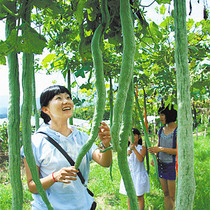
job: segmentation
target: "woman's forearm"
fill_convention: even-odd
[[[52,174],[48,175],[47,177],[43,178],[40,179],[40,181],[44,190],[46,190],[52,186],[55,182],[53,179]],[[36,194],[38,193],[36,186],[33,180],[32,179],[29,183],[28,181],[28,187],[30,192]]]
[[[96,162],[100,165],[104,167],[109,167],[111,165],[112,159],[112,151],[111,149],[106,151],[107,152],[101,153],[99,149],[97,149],[93,152],[93,156],[92,157],[95,162]]]
[[[176,155],[177,149],[170,148],[160,147],[159,148],[159,152],[162,152],[173,155]]]
[[[138,152],[136,148],[133,149],[133,150],[137,158],[141,163],[142,161],[143,163],[144,159],[145,155],[144,157],[141,153]]]

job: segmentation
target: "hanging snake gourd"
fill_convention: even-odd
[[[21,166],[20,155],[20,136],[18,131],[20,130],[20,117],[19,112],[20,108],[19,104],[20,98],[19,77],[18,60],[17,53],[14,51],[7,55],[9,74],[8,72],[9,80],[9,95],[8,118],[8,135],[9,143],[8,141],[9,151],[9,165],[10,181],[12,189],[12,209],[22,209],[23,201],[23,192],[21,180],[21,175],[20,170]],[[16,18],[8,14],[7,14],[5,33],[6,31],[6,37],[10,37],[9,36],[11,32],[16,26]],[[16,2],[12,2],[14,3],[11,8],[11,10],[16,11]]]
[[[133,91],[133,81],[131,81],[129,89],[127,96],[125,107],[123,114],[123,118],[122,131],[120,135],[120,145],[122,149],[122,152],[118,152],[118,163],[121,175],[122,175],[123,180],[126,190],[128,197],[129,197],[131,210],[136,210],[138,209],[138,205],[137,198],[135,190],[129,168],[127,158],[127,148],[128,144],[129,134],[132,128],[132,122],[133,102],[134,98]]]
[[[47,205],[48,209],[53,209],[48,199],[40,181],[39,175],[37,169],[31,145],[31,117],[30,119],[32,112],[32,88],[33,66],[33,54],[25,53],[23,53],[23,62],[22,69],[23,67],[22,76],[23,98],[23,102],[21,111],[22,133],[23,144],[24,152],[27,162],[31,172],[32,178],[36,185],[38,191],[46,205]],[[23,16],[23,21],[25,21],[29,24],[30,24],[31,16],[31,11],[28,7],[28,5],[25,5],[25,12]],[[23,33],[25,33],[24,30]]]
[[[132,72],[134,63],[135,47],[135,38],[134,33],[133,22],[130,9],[130,4],[128,0],[125,1],[121,0],[120,3],[120,14],[122,30],[123,38],[123,53],[121,69],[119,83],[119,87],[114,107],[113,121],[111,130],[111,134],[113,146],[113,149],[118,152],[122,151],[122,148],[120,146],[119,141],[120,125],[122,117],[122,114],[124,110],[126,98],[132,76]]]
[[[104,30],[107,25],[106,21],[109,21],[109,15],[107,5],[107,0],[103,0],[102,3],[101,9],[102,15],[102,24],[100,24],[94,33],[91,44],[91,48],[93,57],[93,62],[95,70],[95,74],[96,80],[95,84],[97,92],[97,96],[95,109],[93,119],[92,127],[91,132],[89,138],[87,142],[82,148],[75,162],[75,168],[78,168],[83,158],[87,152],[88,152],[98,135],[99,128],[100,124],[103,119],[104,112],[105,106],[106,95],[106,91],[104,79],[103,62],[103,60],[100,46],[102,35]]]

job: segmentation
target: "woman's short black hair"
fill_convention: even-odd
[[[136,128],[132,128],[132,131],[135,136],[137,134],[139,137],[138,144],[141,145],[142,145],[142,139],[140,131]],[[128,147],[130,144],[130,142],[128,142]]]
[[[47,107],[49,103],[53,98],[56,95],[63,93],[67,93],[70,97],[71,99],[71,94],[67,88],[63,86],[58,85],[55,85],[51,86],[45,89],[41,94],[40,98],[40,102],[41,108],[43,107]],[[50,120],[51,120],[49,116],[41,110],[41,116],[44,120],[44,121],[47,125]]]
[[[158,111],[158,115],[159,114],[161,113],[165,115],[166,120],[166,124],[170,123],[171,122],[175,122],[177,118],[177,112],[173,107],[173,106],[172,104],[170,108],[170,105],[168,105],[165,109],[165,106],[160,107]]]

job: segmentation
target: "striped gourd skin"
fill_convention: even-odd
[[[91,44],[91,49],[93,58],[93,62],[95,70],[95,75],[96,79],[95,83],[97,94],[96,104],[93,119],[92,127],[91,132],[89,138],[87,142],[82,148],[75,162],[75,168],[79,168],[79,166],[82,160],[85,155],[89,150],[96,139],[98,135],[99,129],[100,124],[103,119],[104,112],[106,99],[106,91],[104,79],[103,60],[100,45],[102,36],[106,26],[106,18],[108,22],[109,20],[109,14],[106,13],[108,12],[107,5],[107,1],[106,0],[102,1],[103,6],[101,7],[102,11],[102,24],[100,24],[94,33]]]
[[[127,193],[130,200],[130,206],[132,210],[138,210],[138,203],[130,171],[127,160],[127,148],[129,136],[131,129],[132,123],[133,101],[134,98],[133,93],[134,90],[133,85],[133,70],[135,50],[135,39],[133,25],[133,21],[131,15],[130,6],[130,2],[127,0],[126,1],[120,0],[120,13],[122,30],[123,38],[123,53],[119,84],[119,87],[115,103],[114,110],[114,117],[112,126],[111,130],[111,134],[113,145],[113,149],[117,151],[119,168],[122,176]],[[121,124],[121,120],[123,120],[121,134],[120,133]]]
[[[133,101],[134,97],[133,92],[133,81],[131,81],[126,101],[125,108],[123,114],[123,118],[122,131],[120,135],[120,145],[122,149],[122,152],[118,152],[118,163],[119,167],[124,183],[130,202],[130,206],[132,210],[137,209],[138,209],[138,205],[137,198],[135,191],[135,190],[129,168],[127,158],[127,148],[128,144],[129,134],[131,130],[132,124]]]
[[[18,62],[18,58],[17,53],[14,51],[7,55],[8,65],[9,73],[8,71],[9,87],[9,95],[8,118],[8,135],[9,143],[8,141],[9,153],[9,165],[10,181],[12,188],[12,209],[18,208],[22,210],[23,200],[23,192],[21,180],[21,175],[20,171],[21,167],[20,148],[20,136],[18,131],[20,130],[20,118],[19,113],[20,107],[19,103],[20,99],[19,76]],[[16,18],[7,14],[5,33],[6,31],[6,37],[8,37],[13,29],[15,29],[16,25]],[[10,8],[12,11],[16,9],[16,5],[14,1],[14,5]]]
[[[27,116],[31,116],[32,112],[32,94],[32,90],[33,60],[33,54],[23,53],[23,69],[22,76],[23,96],[23,103],[21,111],[22,132],[23,145],[24,151],[25,156],[32,175],[33,180],[35,183],[38,191],[46,205],[47,205],[48,209],[52,209],[51,205],[49,202],[45,192],[40,181],[39,175],[37,169],[31,145],[31,125],[30,118]]]
[[[114,150],[119,152],[123,150],[122,149],[119,144],[119,136],[122,116],[123,110],[124,112],[126,98],[129,87],[130,82],[132,78],[133,72],[132,74],[134,62],[135,48],[135,38],[134,34],[133,21],[131,16],[130,5],[129,1],[127,0],[125,1],[121,0],[120,3],[120,14],[122,30],[123,38],[123,53],[121,69],[119,83],[119,87],[114,107],[113,122],[111,130],[111,135],[112,139],[113,147]]]
[[[23,102],[21,112],[22,131],[22,135],[24,152],[28,165],[30,169],[33,180],[35,183],[38,191],[46,205],[47,205],[48,209],[53,209],[48,199],[40,181],[39,175],[37,169],[31,145],[31,120],[29,116],[33,115],[32,114],[32,88],[33,70],[34,72],[33,65],[34,63],[33,58],[33,54],[25,53],[23,53],[23,62],[22,69],[23,67],[22,76],[23,100]],[[30,24],[31,18],[31,11],[29,5],[25,5],[25,11],[23,17],[25,23],[26,21],[29,25]]]

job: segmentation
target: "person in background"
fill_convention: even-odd
[[[158,166],[159,177],[162,188],[164,194],[164,198],[165,208],[167,210],[175,209],[175,186],[176,174],[175,167],[176,161],[177,145],[176,141],[177,137],[177,125],[175,122],[177,118],[177,111],[173,108],[172,104],[170,109],[169,105],[166,107],[160,107],[158,111],[160,118],[161,123],[165,125],[159,129],[158,134],[159,137],[157,146],[148,148],[148,151],[152,154],[156,154],[157,158]],[[153,159],[151,163],[154,167],[154,164]]]
[[[139,204],[139,209],[142,210],[144,209],[144,195],[145,193],[149,193],[150,189],[149,177],[146,171],[144,163],[144,158],[146,154],[146,147],[142,146],[142,140],[141,135],[138,129],[134,128],[133,127],[132,131],[134,135],[134,141],[135,142],[131,143],[131,137],[129,137],[129,147],[127,152],[128,158],[128,163],[130,170],[135,189],[137,197]],[[118,191],[122,194],[127,195],[123,180],[121,179],[120,187],[120,191]],[[129,197],[128,199],[128,206],[129,210],[130,210],[130,206]]]
[[[71,125],[68,125],[69,118],[73,116],[73,109],[74,105],[69,90],[62,86],[57,85],[49,87],[43,91],[40,98],[41,108],[41,117],[44,119],[45,125],[40,128],[32,137],[32,147],[33,153],[39,174],[41,183],[54,210],[85,210],[96,209],[93,205],[94,199],[88,192],[86,186],[81,183],[81,181],[77,175],[78,171],[75,167],[70,165],[66,159],[55,146],[46,140],[44,135],[38,132],[41,131],[47,134],[57,142],[68,154],[71,158],[75,161],[81,149],[88,139],[88,135],[85,133],[80,131],[75,127]],[[103,167],[110,167],[112,160],[112,152],[110,149],[102,154],[94,143],[92,147],[88,152],[83,159],[79,168],[87,184],[89,172],[89,163],[92,159]],[[27,182],[29,190],[33,193],[32,209],[37,210],[43,210],[47,208],[37,190],[24,154],[23,149],[21,149],[21,154],[23,158],[27,177]],[[105,148],[109,147],[111,138],[110,133],[110,128],[103,121],[100,126],[98,135],[104,147]]]

